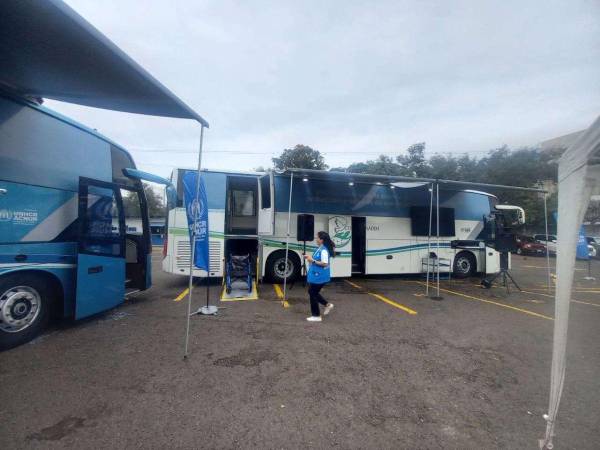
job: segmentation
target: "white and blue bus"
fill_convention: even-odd
[[[118,145],[95,131],[41,106],[43,98],[116,111],[167,117],[192,119],[201,125],[201,136],[208,123],[67,5],[59,1],[40,2],[0,2],[0,50],[2,62],[0,66],[0,350],[28,341],[41,331],[52,316],[81,319],[123,303],[126,293],[147,289],[151,286],[151,233],[142,179],[168,185],[167,180],[139,171],[128,152]],[[141,226],[126,223],[129,217],[141,217]]]
[[[437,240],[435,208],[433,212],[433,237],[429,237],[429,218],[431,202],[429,183],[394,182],[394,177],[321,171],[295,171],[284,173],[241,173],[205,170],[201,173],[205,180],[208,199],[210,242],[210,276],[222,277],[227,256],[234,253],[253,254],[257,261],[257,276],[279,282],[288,276],[291,280],[302,274],[302,252],[315,249],[314,236],[319,230],[328,231],[336,245],[336,257],[332,263],[332,276],[349,277],[355,274],[415,274],[426,272],[430,264],[428,248],[440,262],[440,271],[450,272],[457,277],[466,277],[479,272],[494,273],[499,270],[499,254],[484,243],[484,222],[494,210],[498,200],[493,194],[473,190],[446,186],[440,189],[440,240]],[[163,254],[163,268],[166,272],[189,275],[189,241],[185,211],[182,205],[181,180],[185,169],[175,169],[170,179],[177,187],[178,201],[168,206],[167,234]],[[289,215],[290,237],[288,259],[285,252]],[[206,276],[206,271],[194,270],[196,276]],[[290,211],[290,183],[294,172]],[[505,209],[523,209],[504,205]],[[309,230],[309,237],[302,229]]]
[[[5,120],[0,120],[0,347],[7,348],[26,341],[37,334],[53,315],[78,319],[106,310],[122,303],[127,292],[145,290],[151,286],[151,238],[144,190],[140,180],[143,176],[126,150],[94,131],[35,103],[5,93],[0,95],[0,112]],[[141,213],[142,228],[129,233],[125,217],[133,215],[124,210],[123,197],[131,197],[127,204]],[[152,181],[159,181],[148,174]]]

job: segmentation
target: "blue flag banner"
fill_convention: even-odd
[[[579,237],[577,245],[576,256],[577,259],[582,259],[586,260],[589,259],[589,253],[587,241],[585,237],[585,231],[582,225],[579,233]]]
[[[186,212],[190,237],[190,246],[195,244],[194,257],[194,267],[208,271],[209,269],[209,241],[208,206],[205,186],[203,177],[200,177],[200,185],[198,194],[196,191],[197,187],[198,173],[191,171],[185,171],[183,178],[184,202],[186,208]]]

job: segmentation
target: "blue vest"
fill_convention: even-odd
[[[307,279],[308,283],[315,284],[322,284],[326,283],[330,281],[330,264],[326,267],[311,263],[309,267],[307,275]],[[312,256],[315,261],[321,261],[321,252],[324,247],[319,247],[313,254]],[[328,256],[331,258],[331,255]]]

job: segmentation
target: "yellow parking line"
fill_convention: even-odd
[[[571,302],[573,302],[588,305],[599,307],[600,307],[600,305],[595,303],[586,302],[574,299],[571,299]],[[555,296],[553,295],[545,294],[537,292],[521,291],[523,292],[532,294],[537,295],[539,295],[551,298],[555,298]]]
[[[274,284],[273,286],[276,294],[279,299],[283,299],[283,292],[281,288],[278,284]]]
[[[524,265],[521,267],[528,268],[532,268],[547,269],[547,266],[542,266],[528,265]],[[554,266],[550,266],[551,269],[555,269],[555,267]]]
[[[598,307],[600,307],[600,305],[598,304],[586,302],[581,301],[572,299],[571,301],[577,303],[593,306]]]
[[[411,315],[416,315],[417,311],[400,304],[384,296],[377,293],[367,291],[366,293],[377,299],[406,312]],[[362,290],[364,289],[361,286],[348,280],[344,280],[353,287]]]
[[[554,318],[541,314],[528,310],[497,302],[489,300],[476,297],[458,292],[446,289],[440,288],[440,290],[452,294],[465,298],[491,304],[513,310],[536,317],[537,317],[549,320],[554,320]],[[422,285],[425,285],[425,283],[421,282],[416,282]]]
[[[189,292],[189,288],[187,288],[179,294],[173,301],[178,302],[182,300]]]
[[[348,280],[343,280],[347,283],[353,287],[357,288],[358,289],[362,289],[362,287]]]
[[[278,284],[273,284],[274,289],[277,297],[282,300],[282,304],[284,308],[288,308],[289,306],[289,302],[288,304],[287,300],[283,300],[284,297],[283,292],[281,288]]]
[[[400,309],[406,312],[411,315],[416,315],[417,313],[416,311],[409,308],[396,302],[376,293],[368,292],[368,294],[390,305]]]

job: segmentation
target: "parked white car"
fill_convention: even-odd
[[[535,240],[545,245],[550,255],[556,255],[557,247],[557,239],[555,235],[548,235],[548,240],[546,240],[546,234],[537,234],[533,236]],[[586,238],[588,245],[588,253],[590,258],[596,258],[598,255],[598,248],[596,242],[599,242],[594,240],[594,238],[590,238]]]
[[[546,240],[546,235],[544,234],[537,234],[533,236],[535,240],[545,245],[549,254],[554,255],[556,254],[557,246],[557,237],[554,235],[548,235]]]

